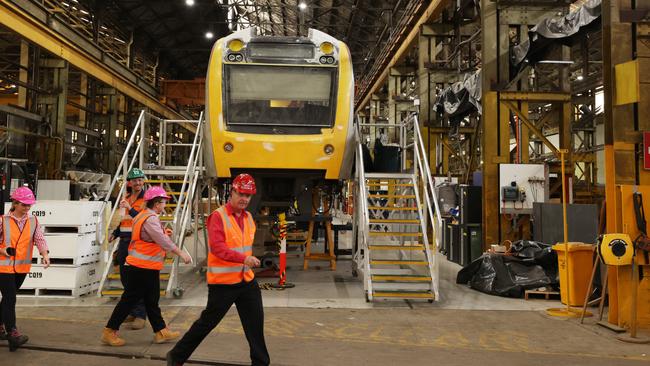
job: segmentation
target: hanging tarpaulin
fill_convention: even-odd
[[[591,0],[586,2],[576,10],[564,16],[560,17],[545,18],[531,29],[528,33],[528,39],[523,41],[518,45],[513,47],[511,51],[511,61],[514,66],[524,66],[521,64],[533,64],[541,60],[547,50],[549,45],[556,44],[570,45],[577,39],[582,38],[583,34],[600,27],[601,5],[601,0]]]
[[[477,112],[480,114],[482,109],[480,103],[482,90],[481,89],[481,69],[472,73],[465,74],[462,81],[454,83],[441,91],[438,95],[434,104],[434,108],[439,115],[446,114],[451,122],[456,122],[461,120],[471,113]]]

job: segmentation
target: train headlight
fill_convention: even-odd
[[[330,64],[334,64],[335,60],[334,57],[330,56],[329,56],[325,59],[327,59],[327,63]]]
[[[235,59],[238,63],[239,62],[243,61],[243,55],[239,54],[236,54]]]
[[[334,151],[334,147],[332,145],[328,144],[324,146],[324,151],[326,155],[332,155]]]
[[[323,54],[328,55],[332,54],[334,51],[334,46],[332,43],[328,42],[324,42],[320,44],[320,50]]]
[[[322,64],[326,64],[327,62],[327,58],[326,56],[322,56],[319,58],[319,62]]]
[[[223,147],[224,151],[228,153],[233,151],[234,147],[231,143],[227,142],[228,143],[225,143]]]
[[[236,55],[234,54],[230,54],[227,56],[227,60],[231,62],[235,62],[236,58]]]
[[[238,39],[233,39],[235,40],[231,40],[228,44],[228,49],[234,52],[238,52],[242,50],[244,46],[244,42],[242,40]]]

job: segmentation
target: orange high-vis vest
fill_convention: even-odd
[[[16,251],[15,256],[0,256],[0,273],[29,273],[31,268],[34,242],[33,243],[34,235],[37,225],[36,217],[29,217],[21,231],[16,221],[8,215],[2,216],[3,234],[0,244],[0,248],[13,247]]]
[[[164,267],[165,251],[159,244],[153,242],[146,242],[141,239],[142,227],[146,220],[156,215],[147,210],[142,210],[134,219],[133,230],[130,244],[128,250],[128,255],[126,259],[126,264],[139,268],[155,270],[160,270]]]
[[[134,218],[131,217],[128,211],[127,211],[120,223],[120,233],[132,233],[133,223]],[[144,200],[138,196],[134,202],[131,202],[132,194],[130,194],[124,198],[130,203],[132,208],[139,212],[142,212],[144,205]]]
[[[244,229],[242,231],[233,215],[229,215],[225,205],[216,210],[220,213],[223,224],[225,235],[226,244],[229,249],[239,252],[247,256],[252,255],[252,247],[256,228],[251,214],[245,211],[242,213],[246,215],[244,222]],[[236,284],[243,281],[248,282],[254,280],[254,273],[248,266],[238,263],[224,261],[213,254],[209,251],[208,255],[207,284]]]

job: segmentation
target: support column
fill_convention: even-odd
[[[19,81],[24,84],[28,84],[29,82],[28,78],[29,62],[29,43],[24,40],[21,40],[20,47],[20,54],[19,77]],[[27,109],[27,103],[28,91],[26,87],[18,86],[18,106],[22,108]]]
[[[62,166],[65,148],[64,144],[66,131],[66,109],[68,93],[68,86],[69,64],[67,61],[58,59],[45,59],[40,62],[41,70],[46,73],[49,82],[47,86],[54,94],[44,95],[40,96],[38,103],[44,106],[45,118],[49,123],[53,137],[59,142],[48,144],[48,148],[46,168],[46,176],[50,178],[58,178],[62,173]]]
[[[86,73],[82,72],[80,76],[80,90],[79,99],[78,104],[86,109],[88,106],[87,98],[88,92],[88,78]],[[79,110],[79,117],[78,126],[85,128],[89,128],[87,120],[87,113],[85,109],[81,108]]]
[[[499,115],[497,87],[499,80],[499,62],[500,56],[497,8],[497,3],[490,0],[481,0],[482,52],[482,102],[483,110],[481,128],[482,128],[483,188],[482,196],[483,202],[483,218],[482,222],[483,244],[485,249],[491,244],[500,243],[500,202],[498,165],[500,161],[501,149],[501,133],[509,134],[509,130],[501,131],[499,120]]]

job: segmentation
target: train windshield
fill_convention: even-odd
[[[225,67],[225,104],[226,120],[229,125],[284,126],[307,127],[332,127],[334,122],[336,93],[336,68],[292,66],[230,65]]]

